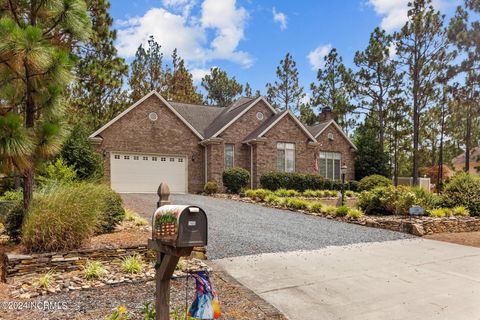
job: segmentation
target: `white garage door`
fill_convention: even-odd
[[[111,185],[114,190],[121,193],[156,193],[160,183],[167,182],[172,193],[186,193],[187,189],[187,179],[186,158],[179,156],[130,154],[120,153],[112,153],[110,158],[111,170]]]

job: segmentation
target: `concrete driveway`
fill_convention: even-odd
[[[256,255],[216,260],[215,264],[225,269],[240,282],[276,307],[290,319],[313,320],[346,319],[365,320],[384,319],[395,320],[399,319],[474,320],[480,319],[480,249],[430,240],[414,239],[360,244],[325,248],[317,250]]]
[[[228,272],[240,282],[280,310],[290,319],[306,320],[355,319],[373,320],[421,319],[480,320],[480,248],[476,248],[412,237],[404,234],[343,223],[282,210],[271,209],[256,205],[192,195],[173,195],[173,203],[198,205],[206,210],[209,220],[209,238],[208,253],[214,264]],[[147,217],[151,215],[156,199],[155,195],[123,195],[126,205]]]

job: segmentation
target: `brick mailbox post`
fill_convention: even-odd
[[[157,208],[152,217],[152,237],[148,241],[148,247],[156,251],[156,262],[155,266],[156,292],[155,296],[156,320],[169,320],[170,281],[180,257],[190,255],[194,247],[207,245],[207,217],[204,211],[200,208],[195,206],[181,205],[171,205],[169,200],[170,190],[167,184],[162,182],[158,189],[159,200],[157,203]]]

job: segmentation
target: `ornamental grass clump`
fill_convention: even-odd
[[[364,214],[361,210],[354,208],[349,208],[348,212],[346,216],[348,218],[352,218],[357,219],[363,216],[364,216]]]
[[[308,201],[302,199],[294,198],[285,198],[284,201],[286,207],[292,209],[307,209],[308,207]]]
[[[53,280],[54,269],[50,270],[45,274],[40,277],[37,282],[38,287],[43,289],[47,289],[52,285],[54,278]]]
[[[331,216],[336,214],[337,208],[335,206],[327,205],[323,207],[323,213],[328,214],[326,215],[331,215]]]
[[[469,211],[466,207],[462,206],[457,206],[452,209],[453,213],[453,215],[458,216],[468,216],[470,215]]]
[[[271,194],[265,197],[265,202],[275,206],[281,206],[283,203],[283,198],[281,198],[273,194]]]
[[[308,204],[308,210],[315,213],[322,213],[324,209],[324,204],[318,201],[313,201]]]
[[[102,184],[84,183],[76,183],[69,185],[63,185],[42,193],[35,194],[31,205],[24,219],[22,227],[22,242],[28,250],[33,252],[62,251],[78,248],[86,241],[95,234],[113,230],[115,226],[124,219],[124,211],[121,197],[107,186]]]
[[[121,266],[124,272],[132,274],[136,274],[142,272],[144,269],[144,263],[142,258],[138,255],[133,255],[123,258],[123,260]]]
[[[449,210],[444,208],[438,208],[436,209],[432,209],[428,211],[428,216],[433,217],[442,217],[449,216]]]
[[[308,189],[306,190],[301,194],[305,197],[310,198],[314,198],[318,197],[318,191],[316,190]]]
[[[298,191],[290,189],[286,189],[282,188],[275,191],[274,194],[280,197],[296,197],[300,195],[300,194]]]
[[[269,190],[263,189],[255,189],[251,197],[256,200],[260,201],[264,201],[266,197],[273,194],[273,192]]]
[[[105,275],[106,271],[103,265],[100,261],[87,261],[87,262],[83,268],[82,273],[83,271],[83,275],[86,280],[93,280],[98,279]]]

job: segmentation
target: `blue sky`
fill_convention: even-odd
[[[275,68],[288,51],[296,60],[301,82],[307,92],[310,83],[315,80],[316,72],[323,57],[332,46],[336,48],[348,66],[352,65],[353,56],[357,50],[363,50],[367,44],[370,34],[376,26],[380,26],[391,32],[396,30],[405,22],[408,0],[317,0],[303,1],[285,0],[281,1],[225,0],[111,0],[111,13],[115,21],[115,27],[118,31],[117,47],[120,55],[130,61],[140,43],[144,43],[151,33],[163,47],[164,53],[169,56],[174,47],[178,48],[179,54],[184,57],[197,82],[213,66],[217,66],[225,70],[243,84],[248,81],[254,89],[259,89],[265,94],[265,83],[275,80]],[[434,5],[448,16],[452,14],[459,0],[435,0]]]

